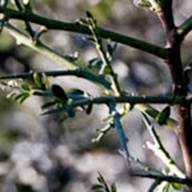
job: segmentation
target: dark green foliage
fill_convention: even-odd
[[[63,103],[67,102],[68,98],[63,88],[60,86],[56,84],[55,84],[51,86],[51,90],[53,94],[56,98],[56,99],[60,99],[58,100],[65,102]]]

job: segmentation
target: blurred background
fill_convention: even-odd
[[[2,88],[0,98],[0,191],[7,192],[27,192],[31,191],[40,192],[87,192],[96,180],[98,170],[109,183],[116,182],[119,192],[142,192],[147,190],[151,182],[147,179],[138,179],[129,177],[124,160],[118,151],[119,146],[115,130],[110,131],[101,142],[96,144],[90,141],[96,136],[96,130],[103,126],[102,121],[107,115],[107,109],[103,106],[94,107],[92,114],[88,116],[81,112],[74,118],[60,123],[56,116],[40,116],[43,99],[36,97],[31,97],[21,105],[5,98],[5,92]],[[51,18],[67,21],[72,21],[85,17],[85,13],[88,9],[97,20],[100,26],[163,46],[165,42],[165,37],[158,19],[154,14],[144,9],[137,8],[128,0],[62,0],[33,0],[32,4],[36,13]],[[143,52],[118,44],[117,50],[114,56],[113,67],[118,74],[122,87],[126,90],[136,95],[161,95],[170,93],[172,81],[167,67],[161,60]],[[52,70],[63,69],[63,66],[56,63],[22,45],[17,45],[15,39],[4,31],[0,36],[0,74],[12,74],[18,72],[26,72],[32,70]],[[145,146],[145,142],[151,138],[143,125],[141,117],[137,110],[133,110],[122,120],[129,139],[128,147],[131,155],[143,161],[152,166],[162,169],[164,165]],[[42,37],[45,43],[54,48],[62,54],[78,52],[82,64],[97,56],[94,46],[87,41],[81,35],[58,31],[49,31]],[[157,129],[166,147],[181,169],[183,169],[183,165],[179,146],[174,131],[162,126]],[[65,77],[61,78],[50,78],[50,83],[60,83],[65,89],[78,88],[86,90],[93,96],[97,96],[101,93],[95,85],[81,79]],[[191,0],[175,0],[174,5],[174,15],[178,26],[191,15],[192,5]],[[183,64],[187,65],[191,60],[192,36],[188,35],[183,44],[182,54]],[[160,109],[164,106],[154,106]]]

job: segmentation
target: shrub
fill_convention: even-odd
[[[5,1],[1,3],[0,11],[1,15],[1,29],[7,32],[18,40],[17,41],[52,59],[56,62],[62,63],[66,69],[57,71],[35,71],[24,73],[19,73],[12,75],[0,76],[1,81],[17,79],[23,79],[22,83],[13,87],[11,92],[6,96],[22,103],[32,95],[46,98],[46,102],[41,106],[43,111],[42,115],[60,115],[62,122],[69,118],[75,118],[77,112],[81,111],[89,115],[92,111],[95,105],[107,106],[109,115],[104,128],[98,129],[96,138],[93,138],[94,142],[99,142],[108,131],[115,127],[118,136],[120,148],[127,164],[129,175],[150,178],[155,181],[151,186],[149,191],[169,191],[172,187],[176,190],[181,190],[185,186],[187,191],[191,191],[192,161],[192,143],[191,98],[189,89],[190,81],[189,75],[191,70],[191,65],[183,67],[181,56],[181,46],[183,41],[186,36],[192,29],[192,18],[190,17],[179,26],[175,26],[175,20],[173,15],[172,0],[142,0],[134,1],[135,5],[143,7],[153,12],[159,19],[165,34],[165,38],[166,42],[164,47],[108,30],[99,26],[95,17],[89,12],[86,13],[86,17],[73,22],[67,22],[51,19],[35,14],[30,1],[24,1],[14,0],[13,2]],[[172,89],[169,94],[156,96],[134,96],[130,93],[125,91],[119,81],[118,76],[113,67],[112,62],[118,43],[138,49],[162,59],[169,69],[172,77],[173,84]],[[137,108],[141,114],[145,125],[153,141],[152,143],[147,143],[147,147],[153,151],[158,158],[162,160],[168,170],[166,172],[149,167],[147,167],[130,153],[127,146],[128,139],[122,123],[122,118],[128,114],[133,108]],[[52,30],[59,30],[79,33],[86,36],[88,41],[94,45],[98,53],[98,57],[89,60],[87,65],[82,67],[79,63],[78,55],[65,55],[57,52],[44,44],[41,38],[44,33]],[[155,127],[154,121],[161,126],[163,125],[175,127],[180,146],[182,151],[185,168],[185,173],[180,170],[165,148],[163,143]],[[59,83],[49,84],[49,77],[74,76],[85,79],[94,84],[98,85],[102,92],[99,97],[93,97],[85,90],[74,88],[76,89],[65,90]],[[114,192],[117,190],[114,184],[109,187],[102,175],[100,173],[98,179],[98,184],[93,185],[92,191],[110,191]],[[11,23],[12,20],[18,20],[23,22],[25,26],[21,31],[16,24]],[[150,105],[153,104],[165,104],[165,106],[160,112]],[[176,111],[178,118],[176,121],[170,117],[172,107]],[[35,30],[32,23],[42,26],[41,30]],[[133,168],[131,164],[137,164],[138,166]]]

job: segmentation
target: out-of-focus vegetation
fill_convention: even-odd
[[[60,192],[65,191],[74,192],[78,190],[80,192],[89,191],[91,184],[96,182],[97,170],[111,183],[116,182],[118,192],[130,191],[145,191],[151,181],[129,177],[124,160],[118,152],[119,145],[115,130],[110,131],[99,143],[93,143],[92,141],[96,134],[96,130],[103,126],[102,120],[107,118],[108,108],[101,106],[96,106],[90,115],[83,113],[77,112],[76,117],[62,121],[63,115],[41,116],[42,112],[41,107],[46,100],[33,96],[26,100],[21,106],[10,100],[3,99],[11,88],[22,83],[22,80],[12,80],[1,85],[0,116],[0,191],[11,192],[27,192],[31,191],[44,192]],[[127,0],[89,0],[59,1],[46,0],[32,2],[36,12],[57,19],[74,21],[79,18],[84,18],[86,10],[90,10],[99,24],[120,32],[144,39],[162,45],[164,44],[164,34],[156,17],[146,10],[137,8]],[[113,57],[113,67],[119,78],[122,87],[134,95],[155,95],[166,94],[170,92],[172,80],[169,74],[169,70],[162,61],[148,54],[118,44]],[[28,72],[32,70],[54,70],[65,69],[62,65],[48,59],[15,41],[7,32],[3,31],[0,37],[0,74],[13,74],[20,72]],[[88,61],[99,56],[92,44],[80,35],[57,31],[45,33],[42,38],[46,43],[62,54],[74,53],[79,52],[79,64],[84,68]],[[142,119],[138,111],[134,109],[122,120],[126,133],[130,137],[129,146],[130,153],[142,161],[146,161],[158,168],[163,168],[162,163],[147,150],[142,148],[143,144],[150,138],[142,123]],[[75,88],[81,89],[93,96],[98,96],[102,91],[88,81],[73,77],[55,78],[51,77],[49,81],[50,85],[60,84],[67,92]],[[180,149],[173,131],[160,126],[158,130],[165,145],[179,165],[183,168]],[[173,2],[176,13],[176,20],[179,24],[186,19],[192,7],[190,0],[178,1]],[[183,63],[187,64],[191,56],[191,35],[188,35],[184,43],[182,55]],[[116,192],[116,187],[108,185],[112,192]],[[100,189],[100,185],[95,185],[95,189]],[[163,108],[156,104],[155,108]],[[40,29],[35,24],[33,28]]]

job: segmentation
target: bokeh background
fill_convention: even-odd
[[[96,129],[103,127],[102,121],[107,115],[107,109],[103,106],[94,107],[92,114],[88,116],[80,112],[75,118],[59,123],[57,116],[40,116],[43,99],[35,97],[30,98],[20,105],[10,100],[5,99],[6,92],[2,88],[0,98],[0,191],[7,192],[22,192],[26,191],[47,192],[85,192],[89,191],[92,184],[96,182],[98,170],[109,183],[116,182],[119,192],[141,192],[146,191],[152,181],[145,179],[137,179],[128,176],[125,161],[118,151],[119,146],[115,130],[108,133],[100,143],[96,144],[90,141],[96,136]],[[135,7],[130,0],[62,0],[36,0],[32,1],[35,12],[48,17],[66,21],[74,21],[80,18],[84,18],[86,10],[92,11],[100,26],[164,46],[165,37],[159,21],[155,15],[147,10]],[[113,62],[113,67],[118,74],[122,87],[126,90],[137,95],[158,95],[170,93],[172,81],[167,67],[160,59],[140,51],[122,45],[118,45]],[[17,45],[15,39],[5,32],[0,35],[0,75],[33,70],[50,70],[63,69],[63,66],[52,61],[22,45]],[[128,146],[131,154],[150,165],[163,169],[163,165],[152,152],[145,148],[145,142],[151,138],[143,125],[141,117],[137,110],[133,110],[122,120],[129,139]],[[42,37],[44,42],[63,54],[78,52],[82,64],[98,55],[95,49],[82,35],[59,31],[49,31]],[[181,169],[183,169],[183,165],[179,145],[173,130],[158,126],[157,129],[166,147]],[[77,87],[86,90],[93,96],[97,96],[101,93],[94,85],[86,81],[75,78],[63,77],[65,78],[50,78],[50,83],[59,83],[66,89]],[[174,16],[178,25],[190,16],[192,8],[191,0],[174,0]],[[182,57],[184,66],[189,63],[191,58],[192,38],[188,34],[182,48]],[[176,118],[173,110],[171,115]],[[158,109],[164,107],[155,105]]]

